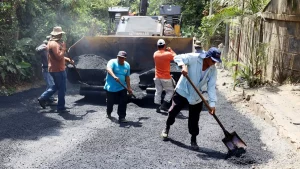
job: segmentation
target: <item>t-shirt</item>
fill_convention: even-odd
[[[170,62],[173,61],[174,56],[176,55],[175,52],[171,51],[169,51],[159,50],[155,52],[153,58],[154,58],[155,66],[155,78],[166,79],[171,79],[170,70]]]
[[[125,61],[123,66],[118,63],[118,59],[112,59],[107,63],[107,67],[110,67],[114,73],[119,79],[122,84],[127,87],[126,80],[126,76],[130,76],[130,67],[129,63]],[[106,82],[104,86],[104,89],[110,92],[117,92],[124,89],[109,73],[107,73],[106,80]]]

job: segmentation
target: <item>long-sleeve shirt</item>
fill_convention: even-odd
[[[216,92],[216,88],[217,70],[215,66],[216,65],[210,66],[207,70],[203,71],[202,70],[203,64],[203,60],[205,56],[205,52],[201,52],[203,53],[190,53],[178,55],[174,57],[174,61],[176,62],[178,66],[182,66],[183,64],[187,65],[188,71],[188,76],[189,76],[191,80],[200,91],[203,91],[200,89],[206,85],[207,85],[208,98],[209,104],[211,107],[215,107],[215,104],[217,100]],[[187,79],[182,75],[179,80],[176,87],[176,92],[187,99],[189,103],[189,104],[194,105],[201,102],[202,101],[201,99]]]
[[[65,70],[65,64],[64,51],[62,49],[62,44],[60,42],[52,40],[51,39],[48,43],[49,54],[48,61],[48,66],[49,72],[60,72]]]

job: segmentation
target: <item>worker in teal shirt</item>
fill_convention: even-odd
[[[124,51],[119,51],[119,52],[116,59],[112,59],[108,62],[107,67],[107,71],[106,82],[104,88],[106,90],[107,98],[107,117],[111,119],[111,114],[113,110],[113,106],[116,101],[118,104],[118,108],[117,113],[119,117],[119,122],[121,123],[125,123],[128,121],[124,118],[126,117],[127,101],[127,91],[120,83],[127,87],[129,94],[132,94],[132,90],[130,84],[130,67],[129,63],[125,61],[128,54]]]

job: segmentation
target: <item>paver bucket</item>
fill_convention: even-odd
[[[70,57],[74,60],[76,65],[78,62],[78,56],[82,55],[91,54],[97,55],[103,58],[108,61],[109,60],[117,57],[118,51],[123,50],[127,52],[127,57],[126,61],[130,64],[131,68],[131,73],[136,72],[140,72],[147,71],[154,68],[154,64],[153,55],[157,48],[157,43],[158,39],[163,39],[166,41],[166,45],[172,48],[177,54],[192,52],[193,44],[192,38],[171,37],[149,36],[100,36],[96,37],[84,37],[78,41],[70,47],[69,52]],[[93,69],[91,69],[88,67],[81,69],[77,67],[83,81],[95,85],[104,85],[104,79],[106,75],[105,71],[101,71]],[[76,81],[74,77],[78,77],[76,71],[70,70],[68,74],[68,79],[72,81]],[[151,75],[151,79],[152,83],[154,75]]]

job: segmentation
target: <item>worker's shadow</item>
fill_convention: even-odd
[[[128,119],[127,123],[120,123],[118,119],[114,117],[112,117],[108,119],[112,120],[111,121],[117,124],[119,124],[119,126],[124,128],[137,127],[142,127],[142,122],[140,121],[145,120],[149,119],[149,117],[141,117],[137,119],[139,120],[135,121],[129,121]]]
[[[50,108],[50,110],[44,110],[40,112],[43,113],[58,113],[59,116],[63,117],[66,120],[82,120],[84,116],[88,115],[86,114],[97,112],[94,110],[87,110],[84,114],[80,115],[69,114],[71,113],[69,112],[60,113],[59,114],[56,110],[56,106],[49,106]],[[72,108],[68,108],[66,109],[70,109]]]
[[[68,113],[69,112],[65,113],[59,113],[58,115],[62,117],[66,120],[71,120],[73,121],[78,120],[82,120],[84,116],[88,115],[86,114],[97,112],[94,110],[87,110],[84,114],[80,115],[76,115]]]
[[[201,146],[199,150],[192,150],[190,146],[178,141],[171,139],[173,138],[168,138],[168,141],[172,142],[171,143],[183,148],[191,150],[197,152],[201,153],[196,156],[204,160],[209,160],[213,158],[214,159],[226,159],[227,154],[217,151],[202,147]]]

